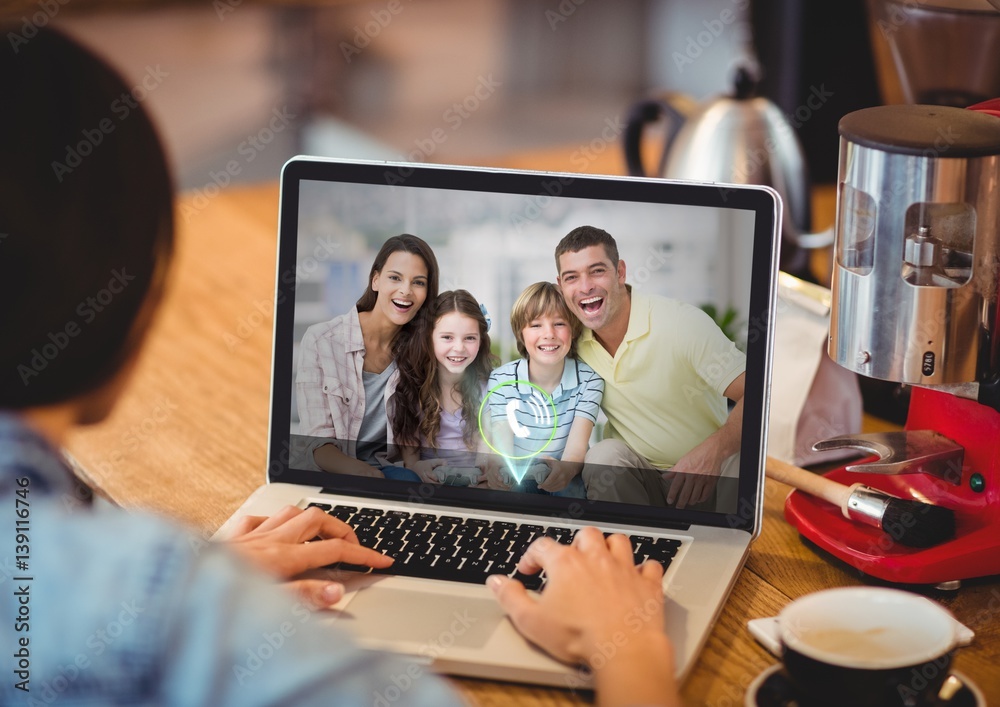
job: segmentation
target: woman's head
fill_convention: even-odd
[[[411,322],[426,301],[433,301],[437,297],[439,277],[437,262],[433,251],[424,240],[409,234],[400,234],[385,241],[375,258],[370,272],[366,291],[357,302],[357,311],[364,312],[377,309],[399,327]]]
[[[121,78],[94,56],[57,32],[43,29],[27,43],[0,48],[0,94],[6,98],[0,116],[0,298],[0,408],[24,409],[65,402],[106,387],[134,358],[155,302],[160,296],[173,246],[173,200],[167,162],[154,128],[141,105],[124,116],[112,110],[113,103],[130,90]]]

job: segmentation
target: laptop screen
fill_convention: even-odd
[[[623,178],[297,158],[286,164],[282,177],[268,480],[318,486],[335,493],[585,520],[676,527],[695,523],[752,530],[756,521],[766,424],[779,205],[770,190]]]

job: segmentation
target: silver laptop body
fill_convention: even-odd
[[[682,541],[665,574],[666,628],[675,647],[675,672],[681,680],[688,674],[738,576],[761,524],[767,414],[781,206],[778,195],[768,188],[548,173],[296,157],[282,171],[267,484],[256,490],[215,536],[224,538],[243,515],[270,515],[287,505],[364,508],[574,529],[589,525],[634,536]],[[504,363],[517,357],[508,317],[513,300],[528,283],[556,280],[554,246],[570,230],[587,223],[615,236],[633,290],[732,313],[732,336],[747,358],[741,453],[720,479],[710,507],[684,510],[451,485],[438,486],[320,471],[300,453],[309,443],[299,432],[294,395],[298,348],[306,328],[349,311],[366,285],[373,256],[385,238],[403,232],[420,236],[432,246],[441,268],[441,290],[469,289],[491,314],[490,336]],[[437,672],[572,688],[590,687],[588,671],[553,660],[522,638],[500,612],[489,590],[480,584],[329,569],[318,571],[346,583],[348,593],[326,618],[351,632],[364,645],[409,655]]]

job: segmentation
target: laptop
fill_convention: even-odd
[[[499,609],[484,581],[494,570],[513,575],[517,558],[529,541],[542,533],[570,543],[575,530],[588,525],[630,536],[639,561],[649,558],[665,563],[666,628],[675,648],[675,673],[683,681],[707,637],[761,528],[766,431],[781,205],[777,194],[769,188],[416,164],[295,157],[282,168],[267,480],[215,535],[224,538],[243,515],[271,515],[286,505],[317,506],[354,526],[362,543],[396,556],[391,575],[339,566],[317,571],[345,583],[348,593],[324,618],[350,631],[363,646],[406,654],[442,673],[572,688],[590,687],[588,671],[552,659],[520,636]],[[420,236],[433,250],[440,269],[440,291],[467,289],[489,314],[492,350],[502,364],[520,358],[508,318],[517,295],[531,283],[556,280],[555,247],[562,237],[582,224],[601,228],[615,237],[633,293],[667,298],[705,309],[747,358],[740,453],[726,465],[708,502],[686,509],[585,497],[493,489],[458,471],[437,484],[319,469],[314,451],[326,443],[357,452],[357,440],[333,439],[334,431],[305,435],[296,385],[303,339],[310,328],[351,312],[367,285],[374,257],[387,238],[404,233]],[[591,446],[610,433],[610,423],[601,411],[591,433]],[[516,575],[537,592],[541,578]],[[330,394],[338,381],[327,381],[325,391]],[[503,466],[519,474],[506,457]]]

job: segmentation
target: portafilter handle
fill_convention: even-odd
[[[877,455],[879,459],[875,461],[844,466],[847,471],[854,472],[890,475],[908,473],[926,473],[957,486],[961,484],[964,455],[964,448],[945,436],[933,430],[899,431],[836,436],[813,444],[813,451],[851,448]]]

